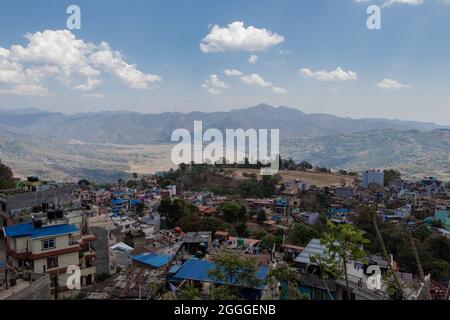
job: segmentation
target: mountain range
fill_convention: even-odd
[[[84,113],[69,115],[28,108],[23,110],[0,110],[0,125],[18,133],[27,133],[44,137],[54,137],[79,140],[94,143],[143,144],[170,142],[171,133],[178,128],[192,129],[195,120],[203,120],[203,129],[215,128],[222,130],[229,128],[255,129],[272,128],[279,128],[281,137],[312,137],[325,136],[383,129],[410,130],[427,131],[442,128],[450,129],[450,127],[441,126],[431,123],[378,119],[359,119],[343,118],[326,114],[306,114],[297,109],[282,107],[277,108],[264,104],[253,107],[233,110],[228,112],[219,112],[207,113],[201,112],[179,113],[143,114],[130,112],[108,112]]]
[[[396,168],[409,177],[420,177],[424,175],[434,175],[450,181],[449,155],[450,145],[450,127],[435,124],[409,121],[378,119],[353,119],[324,114],[306,114],[297,109],[282,107],[277,108],[265,104],[224,112],[203,113],[205,112],[146,114],[127,112],[95,112],[70,115],[31,108],[14,110],[0,109],[0,159],[10,164],[13,169],[21,175],[37,174],[46,178],[61,179],[91,178],[102,182],[126,176],[135,171],[149,172],[170,166],[170,138],[173,130],[180,128],[192,129],[195,120],[203,120],[203,129],[216,128],[222,130],[229,128],[280,129],[282,156],[310,162],[335,169],[362,170],[373,168]]]

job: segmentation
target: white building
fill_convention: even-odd
[[[366,188],[371,184],[376,184],[382,186],[384,186],[384,172],[379,170],[369,170],[364,172],[363,171],[362,180],[362,186]]]

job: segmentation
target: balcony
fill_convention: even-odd
[[[79,271],[81,271],[81,276],[85,276],[94,275],[96,272],[96,267],[94,266],[90,266],[92,267],[83,268]]]

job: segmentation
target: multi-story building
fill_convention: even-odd
[[[93,260],[96,255],[95,251],[92,249],[91,242],[96,240],[95,236],[89,235],[81,235],[75,224],[69,224],[65,218],[47,220],[44,224],[42,220],[34,220],[33,222],[14,225],[2,228],[5,238],[5,245],[8,263],[10,267],[17,271],[26,271],[38,273],[44,273],[50,275],[52,286],[52,292],[59,292],[67,290],[67,280],[70,275],[67,271],[69,266],[78,266],[80,269],[80,281],[82,286],[92,284],[95,276],[95,268]]]
[[[372,184],[376,184],[382,186],[384,186],[384,172],[379,170],[370,170],[363,172],[362,179],[362,186],[366,188],[370,185]]]

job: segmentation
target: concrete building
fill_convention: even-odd
[[[19,224],[3,228],[3,232],[5,236],[5,243],[8,265],[15,270],[20,271],[48,274],[51,280],[52,292],[58,291],[58,292],[67,290],[67,280],[70,275],[67,271],[69,266],[79,266],[81,273],[81,285],[88,285],[94,283],[95,268],[93,261],[96,255],[95,251],[92,249],[91,242],[96,240],[95,236],[89,235],[79,236],[79,231],[75,225],[67,223],[66,219],[59,220],[49,220],[44,224],[41,219],[28,223]]]
[[[379,170],[370,170],[363,172],[362,179],[362,186],[366,188],[370,185],[372,184],[376,184],[382,186],[384,186],[384,172]]]

